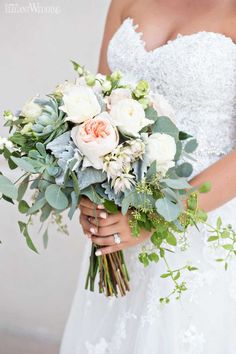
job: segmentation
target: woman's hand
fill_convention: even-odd
[[[116,214],[108,214],[102,205],[96,205],[87,198],[82,198],[80,202],[79,207],[81,211],[80,218],[80,222],[83,228],[84,233],[90,238],[93,243],[102,247],[96,253],[97,256],[114,252],[130,247],[134,246],[143,242],[150,237],[150,232],[143,230],[139,236],[140,237],[136,237],[132,236],[131,231],[129,224],[129,215],[122,215],[121,211]],[[120,238],[120,243],[116,245],[115,241],[114,234],[118,234]]]

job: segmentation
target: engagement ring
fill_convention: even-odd
[[[120,244],[121,243],[121,239],[119,233],[116,233],[113,235],[115,244]]]

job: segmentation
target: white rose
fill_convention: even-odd
[[[112,151],[117,147],[119,138],[117,129],[111,124],[110,118],[108,112],[104,112],[92,119],[87,120],[83,124],[75,126],[72,130],[71,135],[73,140],[75,144],[83,155],[87,158],[86,166],[92,166],[96,169],[103,169],[103,157]]]
[[[117,104],[113,105],[111,109],[110,114],[114,123],[118,127],[121,132],[130,136],[138,136],[141,129],[146,126],[151,124],[151,121],[145,118],[145,113],[143,108],[141,104],[135,100],[126,98],[126,99],[120,100]]]
[[[101,108],[97,99],[92,89],[87,87],[79,86],[74,86],[63,95],[63,99],[64,105],[59,108],[66,113],[68,117],[65,120],[70,121],[76,124],[82,123],[86,120],[92,118],[101,112]]]
[[[150,97],[153,107],[157,112],[158,114],[158,116],[165,116],[169,118],[174,122],[175,122],[175,112],[173,108],[170,104],[165,98],[164,96],[156,93],[152,93],[149,97]]]
[[[176,146],[175,139],[171,136],[163,133],[154,133],[148,137],[146,148],[145,156],[145,160],[148,166],[154,161],[156,161],[157,171],[162,173],[163,175],[167,172],[169,168],[173,167],[175,165],[174,160],[173,162],[176,152]]]
[[[130,99],[132,97],[131,92],[131,90],[127,88],[116,88],[118,89],[114,89],[111,94],[108,98],[109,102],[109,106],[110,104],[111,106],[116,104],[121,100],[126,99]]]
[[[23,107],[21,113],[21,115],[29,119],[27,120],[29,121],[35,121],[42,113],[42,109],[40,105],[34,102],[34,101],[36,97],[35,97],[26,102],[26,103]]]

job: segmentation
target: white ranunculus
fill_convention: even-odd
[[[42,107],[38,104],[34,102],[34,101],[36,97],[35,97],[26,102],[26,103],[23,107],[21,113],[21,115],[29,119],[27,120],[32,122],[36,120],[42,113]]]
[[[138,136],[141,129],[146,126],[151,124],[150,120],[146,119],[144,110],[141,104],[135,100],[126,98],[121,100],[116,104],[112,106],[110,113],[113,122],[118,128],[121,132],[129,136]]]
[[[116,88],[118,89],[114,89],[109,97],[108,96],[109,101],[109,105],[112,106],[116,104],[121,100],[126,99],[131,99],[132,96],[131,91],[130,89],[126,88]]]
[[[119,139],[117,128],[112,125],[108,112],[103,112],[92,119],[87,120],[83,124],[75,126],[72,130],[71,135],[73,140],[75,144],[79,150],[88,160],[84,162],[86,166],[92,166],[96,169],[103,169],[103,157],[112,151],[117,147]]]
[[[173,162],[176,152],[176,146],[175,139],[171,136],[163,133],[154,133],[148,137],[147,142],[145,156],[145,160],[148,166],[153,162],[156,161],[157,171],[162,173],[163,175],[167,172],[169,168],[173,167],[175,165],[174,160]]]
[[[87,120],[92,118],[101,112],[101,108],[95,94],[92,89],[88,87],[79,86],[75,86],[70,89],[63,95],[63,99],[64,105],[59,108],[68,115],[67,116],[66,120],[72,122],[76,124],[82,123]]]
[[[156,93],[153,93],[149,95],[151,101],[154,109],[157,111],[159,117],[160,116],[165,116],[169,118],[174,122],[175,122],[175,112],[173,108],[170,104],[165,98],[164,96]]]

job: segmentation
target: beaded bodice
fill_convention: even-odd
[[[152,89],[164,95],[172,105],[176,112],[177,124],[179,128],[195,136],[199,142],[199,146],[195,154],[196,160],[193,164],[195,173],[199,172],[236,147],[236,45],[231,38],[219,33],[201,31],[190,35],[179,35],[162,46],[150,51],[145,50],[145,44],[141,37],[142,33],[138,32],[131,18],[127,18],[114,35],[108,46],[108,63],[111,70],[120,70],[124,73],[125,79],[133,81],[145,79],[150,82]]]

